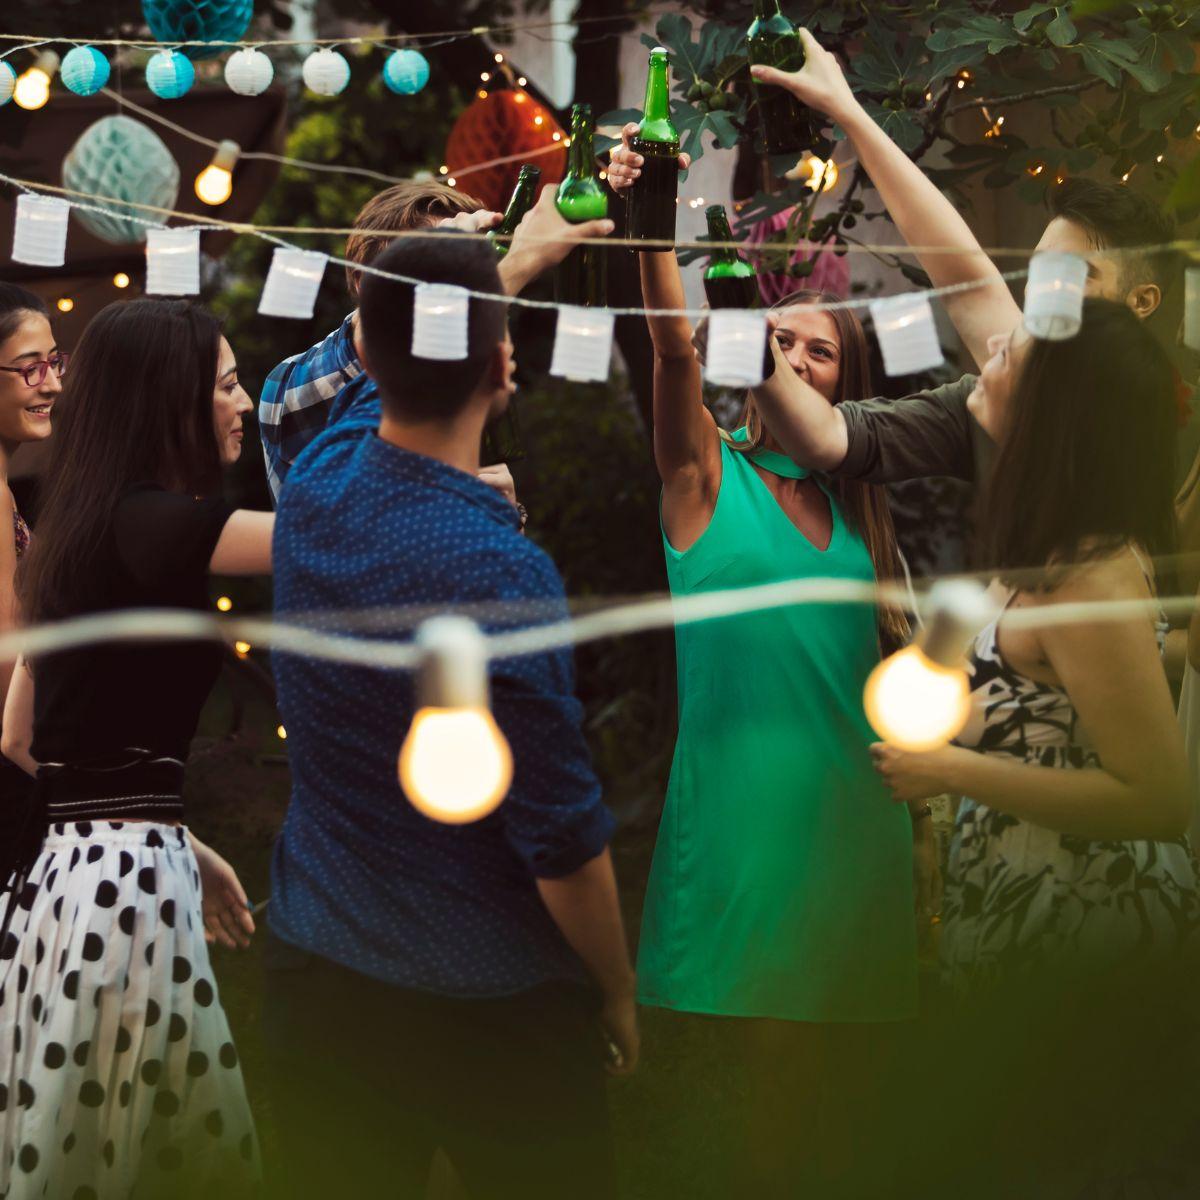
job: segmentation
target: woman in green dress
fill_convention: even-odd
[[[861,604],[800,605],[676,627],[680,729],[645,902],[638,966],[640,1001],[683,1012],[735,1018],[748,1039],[752,1096],[745,1166],[756,1197],[793,1193],[803,1173],[842,1175],[865,1128],[870,1056],[880,1043],[880,1026],[916,1016],[917,992],[913,888],[913,838],[930,836],[929,821],[892,804],[872,767],[862,694],[884,639],[890,647],[907,639],[907,623],[898,610]],[[743,428],[726,435],[703,404],[700,370],[685,317],[649,317],[654,350],[654,453],[662,481],[661,518],[670,589],[678,596],[808,577],[865,581],[895,577],[900,568],[885,498],[870,485],[828,483],[783,456],[748,398]],[[778,370],[794,369],[832,402],[869,395],[866,337],[852,313],[814,308],[815,292],[785,299],[772,347]],[[650,310],[685,307],[675,254],[641,254],[644,302]]]

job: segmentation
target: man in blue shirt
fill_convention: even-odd
[[[491,670],[492,711],[514,754],[512,789],[497,811],[471,825],[443,825],[417,812],[400,789],[396,763],[415,708],[410,674],[278,653],[275,662],[280,712],[288,730],[294,789],[273,861],[265,1028],[286,1195],[420,1196],[434,1148],[444,1148],[473,1195],[496,1197],[610,1196],[612,1173],[603,1079],[605,1034],[614,1071],[632,1070],[638,1051],[633,986],[607,844],[613,828],[584,744],[568,649],[497,660]],[[513,389],[512,347],[501,302],[471,299],[468,355],[460,362],[433,362],[412,356],[412,287],[370,274],[363,283],[360,304],[361,349],[383,407],[376,432],[362,409],[326,429],[298,459],[280,500],[274,547],[276,611],[281,619],[364,636],[408,637],[413,621],[397,618],[365,625],[343,614],[386,610],[467,608],[490,629],[565,617],[562,583],[548,556],[521,535],[514,508],[476,478],[482,426],[504,410]],[[491,246],[447,236],[396,243],[377,260],[384,270],[494,295],[502,290]]]

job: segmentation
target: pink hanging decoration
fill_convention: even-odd
[[[760,272],[757,278],[764,304],[770,306],[789,293],[803,289],[812,289],[824,291],[843,299],[849,297],[850,271],[848,256],[837,256],[825,250],[807,246],[798,248],[791,257],[792,264],[816,258],[813,273],[806,277],[796,278],[784,274]],[[751,225],[745,243],[752,245],[762,244],[785,228],[795,209],[787,209]]]

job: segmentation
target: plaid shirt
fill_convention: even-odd
[[[258,417],[268,480],[276,506],[287,472],[298,456],[325,427],[330,408],[344,387],[361,374],[363,369],[354,348],[351,313],[339,327],[319,343],[279,364],[267,377],[260,400]]]

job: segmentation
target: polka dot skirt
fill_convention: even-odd
[[[260,1171],[257,1143],[235,1047],[216,989],[204,939],[197,865],[182,828],[146,822],[96,821],[54,825],[17,904],[10,929],[0,946],[0,1196],[12,1200],[209,1194],[240,1195],[252,1189]]]

